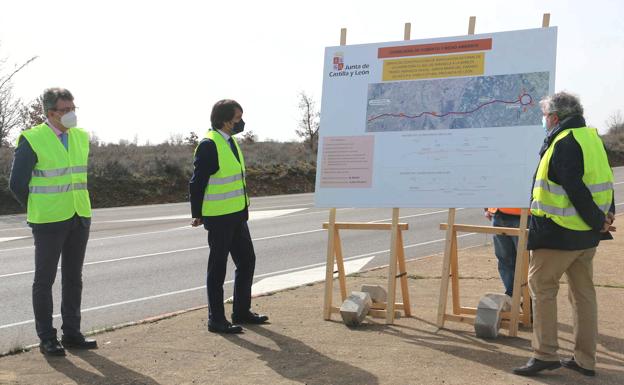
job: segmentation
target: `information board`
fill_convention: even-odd
[[[329,47],[325,51],[319,145],[317,161],[315,204],[320,207],[528,207],[532,178],[539,159],[538,152],[545,136],[539,100],[554,92],[557,28],[552,27],[496,33],[431,39]]]

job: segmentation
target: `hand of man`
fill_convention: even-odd
[[[192,223],[191,221],[191,226],[193,227],[197,227],[203,224],[203,218],[193,218]]]
[[[605,218],[605,221],[601,230],[602,233],[604,233],[612,231],[616,231],[616,227],[612,225],[615,219],[614,213],[608,212]]]
[[[485,210],[484,212],[484,216],[489,220],[491,221],[492,220],[492,216],[493,216],[491,212],[489,210]]]

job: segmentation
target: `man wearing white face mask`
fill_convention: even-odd
[[[45,122],[22,132],[18,140],[10,180],[10,188],[16,198],[27,210],[27,221],[32,230],[35,246],[35,270],[32,294],[36,331],[41,341],[39,350],[46,355],[65,355],[64,346],[69,348],[90,349],[98,347],[96,341],[85,338],[80,329],[81,314],[82,270],[91,221],[91,211],[89,195],[87,188],[87,166],[89,150],[89,134],[76,126],[77,122],[72,94],[66,89],[52,88],[45,91],[43,97],[43,108],[47,118]],[[59,260],[62,255],[62,297],[61,308],[63,336],[59,343],[53,323],[52,286],[55,280]]]
[[[545,370],[552,370],[563,366],[587,376],[595,376],[596,354],[596,341],[598,333],[597,302],[593,279],[593,259],[600,241],[612,239],[615,208],[613,182],[613,175],[604,146],[595,128],[587,127],[583,115],[583,108],[578,97],[566,92],[560,92],[540,100],[547,136],[539,153],[540,161],[534,177],[527,249],[531,250],[528,281],[533,307],[533,355],[526,364],[512,370],[517,375],[533,376]],[[558,352],[557,296],[561,277],[565,274],[567,278],[568,295],[573,311],[574,348],[572,357],[560,359]]]

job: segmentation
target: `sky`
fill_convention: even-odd
[[[34,100],[46,88],[56,86],[68,88],[74,95],[80,125],[106,142],[137,139],[139,144],[163,142],[173,136],[186,136],[193,130],[201,136],[210,126],[209,116],[212,106],[217,100],[228,98],[236,99],[244,109],[245,131],[251,130],[262,140],[288,141],[297,139],[295,132],[299,117],[298,96],[303,90],[321,105],[324,47],[339,45],[340,28],[347,28],[347,45],[403,40],[404,23],[411,22],[411,39],[459,36],[467,33],[469,16],[476,16],[476,34],[541,27],[542,13],[551,13],[550,25],[559,27],[555,90],[567,90],[580,96],[587,121],[604,132],[607,118],[619,110],[624,112],[624,0],[583,0],[465,1],[350,1],[342,2],[321,0],[289,1],[109,0],[105,2],[58,0],[0,0],[0,58],[7,57],[7,66],[19,65],[35,55],[39,57],[14,78],[14,93],[25,101]]]

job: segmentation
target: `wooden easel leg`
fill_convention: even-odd
[[[336,227],[335,231],[334,248],[335,248],[336,262],[338,272],[338,276],[340,287],[342,302],[346,299],[347,295],[346,284],[346,277],[345,272],[343,255],[342,251],[340,235],[339,236],[339,231]]]
[[[397,260],[397,256],[398,226],[399,208],[393,208],[392,220],[391,239],[390,256],[388,278],[388,292],[386,310],[386,323],[391,325],[394,321],[394,314],[396,294],[396,282]]]
[[[448,292],[449,280],[450,264],[452,248],[452,235],[454,228],[455,212],[455,208],[450,208],[448,214],[448,227],[446,232],[445,251],[442,266],[440,291],[437,322],[437,326],[441,329],[444,325],[446,309]]]
[[[532,323],[531,320],[531,314],[532,312],[530,294],[528,288],[528,276],[529,254],[525,249],[524,254],[523,262],[522,283],[522,295],[523,299],[522,306],[523,318],[522,322],[525,327],[530,327]]]
[[[451,276],[452,298],[453,314],[457,315],[460,314],[460,307],[459,282],[458,263],[457,240],[457,232],[453,230],[452,234],[451,255]]]
[[[331,318],[332,301],[333,293],[333,281],[335,242],[335,232],[336,212],[336,208],[331,208],[329,214],[328,237],[327,251],[326,270],[325,290],[324,307],[323,315],[325,320],[330,320]]]
[[[523,274],[525,261],[527,238],[528,209],[522,209],[520,220],[519,229],[521,229],[518,241],[518,246],[515,269],[512,301],[509,326],[509,336],[517,336],[521,291],[521,284],[523,280]]]
[[[411,317],[411,306],[409,297],[409,293],[408,280],[406,268],[404,247],[402,233],[400,229],[398,232],[398,242],[397,246],[398,252],[398,263],[400,278],[402,298],[404,313],[406,317]]]

